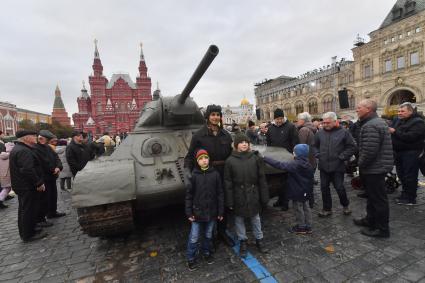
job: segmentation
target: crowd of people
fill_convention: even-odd
[[[322,208],[318,214],[319,218],[333,215],[330,184],[334,187],[342,207],[342,214],[346,216],[351,214],[350,203],[344,184],[344,178],[348,167],[355,165],[358,169],[361,182],[367,202],[365,217],[352,219],[354,224],[363,227],[360,232],[365,236],[386,238],[390,237],[389,216],[389,204],[386,188],[385,177],[395,168],[402,187],[400,196],[394,200],[398,205],[415,205],[420,160],[424,152],[425,128],[424,117],[417,113],[412,103],[406,102],[398,107],[398,117],[391,120],[380,118],[377,113],[377,103],[369,98],[359,102],[356,108],[358,118],[356,122],[339,120],[335,112],[327,112],[319,119],[312,120],[311,115],[306,112],[298,114],[296,123],[290,122],[279,108],[274,111],[274,121],[261,123],[258,129],[253,122],[249,122],[244,134],[236,124],[223,129],[221,107],[217,105],[209,105],[205,112],[206,125],[193,135],[189,150],[185,158],[185,180],[186,188],[185,211],[191,226],[187,249],[187,261],[189,270],[194,270],[199,266],[196,255],[200,253],[208,264],[212,264],[214,260],[212,255],[214,251],[213,234],[214,226],[218,221],[217,238],[230,246],[240,243],[240,256],[245,257],[247,253],[245,219],[251,223],[258,250],[264,253],[268,249],[264,246],[260,212],[267,207],[269,198],[264,169],[264,164],[284,170],[278,195],[278,200],[272,205],[286,211],[290,200],[295,213],[296,222],[289,231],[298,234],[309,234],[313,232],[312,214],[311,209],[315,204],[313,189],[314,184],[318,183],[314,178],[316,169],[320,170],[320,187],[322,199]],[[276,160],[273,156],[263,156],[250,148],[252,144],[280,147],[293,154],[293,161]],[[237,237],[232,237],[227,233],[228,219],[232,214],[234,218],[234,230]],[[199,250],[200,242],[203,237],[201,252]]]
[[[43,238],[47,235],[42,229],[54,225],[50,219],[66,216],[64,212],[58,211],[57,206],[58,193],[57,188],[58,179],[60,188],[65,191],[70,191],[72,187],[72,180],[79,171],[83,169],[90,160],[113,151],[113,147],[122,141],[119,135],[112,139],[107,132],[96,140],[90,140],[89,135],[83,132],[73,132],[69,139],[58,139],[53,133],[48,130],[33,131],[29,130],[20,130],[16,132],[16,141],[4,143],[0,138],[0,182],[1,186],[0,199],[0,208],[4,209],[8,207],[4,202],[13,197],[12,190],[18,197],[18,221],[19,235],[23,241],[27,242]]]

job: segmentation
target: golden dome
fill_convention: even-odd
[[[248,100],[245,98],[244,97],[241,101],[241,105],[249,105],[250,104]]]

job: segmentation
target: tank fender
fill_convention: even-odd
[[[78,208],[121,202],[135,200],[136,198],[135,171],[133,160],[100,160],[98,161],[89,162],[83,170],[78,172],[74,180],[72,192],[72,206]]]

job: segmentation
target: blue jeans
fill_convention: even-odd
[[[212,243],[212,235],[214,227],[216,220],[206,222],[192,222],[187,248],[187,257],[188,261],[194,260],[199,252],[199,239],[203,230],[204,239],[201,246],[202,252],[205,255],[209,255],[210,253]]]
[[[395,162],[397,174],[401,182],[402,186],[402,198],[412,201],[416,200],[417,189],[419,166],[419,156],[421,152],[420,150],[410,150],[408,151],[401,151],[395,153]]]
[[[240,216],[235,216],[235,228],[238,239],[238,240],[243,241],[247,240],[245,224],[245,218]],[[255,239],[259,240],[263,238],[263,234],[261,228],[261,222],[259,214],[254,215],[256,216],[250,217],[246,217],[250,219]]]

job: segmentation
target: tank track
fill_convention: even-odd
[[[78,221],[84,233],[85,233],[92,237],[107,236],[114,236],[131,232],[134,228],[133,213],[132,202],[121,202],[119,203],[115,203],[77,209]]]

